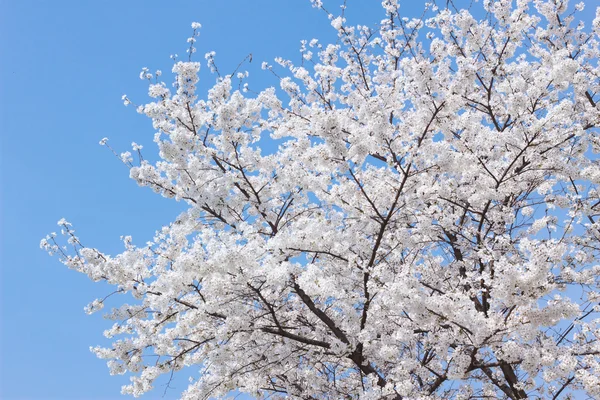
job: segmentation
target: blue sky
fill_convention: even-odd
[[[90,346],[110,344],[101,333],[111,325],[100,313],[89,316],[83,312],[84,305],[113,291],[108,285],[90,282],[85,276],[71,271],[39,249],[40,238],[58,229],[55,222],[63,217],[72,222],[83,243],[113,255],[121,251],[120,235],[132,235],[136,243],[146,243],[161,226],[169,223],[185,207],[137,186],[128,176],[128,171],[98,140],[109,136],[111,146],[118,151],[130,150],[131,141],[143,144],[145,158],[155,155],[151,122],[122,103],[121,96],[126,93],[133,102],[145,103],[147,84],[137,78],[142,67],[162,70],[165,81],[170,84],[171,54],[177,53],[184,58],[193,20],[202,23],[196,59],[204,62],[204,52],[216,50],[219,70],[230,73],[251,52],[255,61],[242,67],[250,71],[249,83],[253,91],[278,84],[271,75],[260,69],[260,63],[281,56],[300,63],[299,40],[317,38],[324,42],[335,41],[335,34],[324,13],[311,8],[309,0],[95,0],[0,0],[0,180],[1,184],[0,207],[0,399],[119,399],[121,386],[129,381],[126,376],[109,376],[105,363],[88,351]],[[380,0],[348,0],[349,22],[373,25],[382,18]],[[195,372],[189,369],[173,380],[164,397],[166,378],[158,382],[155,390],[142,399],[174,399],[187,387],[187,377]],[[404,1],[405,16],[419,16],[425,0]],[[214,81],[204,64],[201,81],[205,91]],[[324,0],[329,9],[336,12],[341,0]]]
[[[314,38],[336,40],[325,14],[310,7],[309,0],[274,0],[232,1],[187,0],[165,1],[154,0],[100,1],[62,0],[3,0],[0,4],[0,72],[1,188],[1,354],[0,398],[5,399],[120,399],[120,387],[129,381],[125,376],[110,377],[104,361],[95,358],[88,346],[107,344],[101,333],[111,325],[98,314],[87,316],[82,309],[87,303],[112,291],[109,286],[91,282],[84,276],[71,271],[39,249],[40,238],[57,229],[56,221],[63,217],[72,222],[83,242],[113,255],[121,250],[120,235],[132,235],[137,244],[150,240],[155,230],[171,221],[184,207],[137,186],[128,176],[128,170],[98,141],[106,135],[117,152],[129,150],[132,140],[145,146],[146,157],[156,151],[151,140],[154,132],[148,119],[123,106],[121,96],[125,93],[135,102],[146,102],[146,83],[137,78],[142,67],[162,70],[168,83],[172,63],[169,56],[175,53],[184,56],[193,20],[202,23],[197,59],[203,61],[203,53],[214,49],[220,70],[231,71],[251,52],[255,61],[249,66],[251,87],[257,89],[278,84],[269,73],[260,70],[260,63],[281,56],[300,62],[299,40]],[[379,0],[349,0],[349,21],[372,25],[382,18]],[[176,398],[187,385],[187,375],[176,378],[163,398],[164,380],[145,399]],[[203,81],[206,89],[214,80],[204,66]],[[420,10],[423,2],[417,1],[410,6]],[[340,2],[328,1],[334,11]],[[417,13],[406,8],[410,17]]]

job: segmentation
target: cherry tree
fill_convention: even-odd
[[[152,119],[160,162],[144,161],[139,144],[121,156],[136,183],[187,205],[187,209],[143,247],[124,237],[124,252],[113,256],[83,244],[67,220],[59,221],[67,246],[53,233],[40,244],[69,267],[116,286],[116,292],[130,295],[106,316],[116,322],[105,334],[114,340],[110,348],[93,348],[98,356],[108,360],[111,374],[134,374],[122,392],[138,396],[150,390],[155,379],[193,365],[198,372],[182,395],[183,399],[220,398],[235,389],[259,397],[313,399],[565,399],[578,393],[600,399],[600,158],[600,7],[591,25],[582,23],[584,3],[569,6],[567,0],[476,1],[463,10],[452,2],[426,4],[422,17],[404,18],[397,0],[382,1],[382,21],[377,27],[349,26],[343,14],[330,13],[319,0],[312,5],[326,11],[337,34],[336,43],[302,42],[302,64],[280,59],[262,65],[279,87],[252,92],[247,72],[219,75],[212,52],[205,57],[216,83],[204,97],[197,92],[201,64],[192,57],[199,24],[193,24],[189,61],[174,61],[172,87],[145,69],[151,100],[137,110]],[[263,140],[273,140],[279,147],[267,155]],[[89,313],[102,309],[103,298],[88,305]]]

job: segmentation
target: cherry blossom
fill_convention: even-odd
[[[134,374],[122,392],[138,396],[150,390],[155,379],[193,365],[197,372],[182,395],[184,399],[219,398],[236,389],[258,397],[312,399],[482,399],[566,398],[576,391],[600,399],[600,170],[598,154],[600,150],[600,7],[591,25],[581,22],[583,5],[554,0],[466,2],[464,9],[427,3],[422,17],[406,18],[396,0],[383,0],[380,26],[348,26],[344,15],[331,14],[324,2],[311,0],[312,6],[326,11],[339,39],[333,44],[310,39],[302,43],[302,66],[281,58],[261,66],[280,85],[255,92],[237,84],[250,78],[244,70],[226,76],[217,70],[214,51],[206,54],[207,72],[192,57],[200,23],[192,24],[188,62],[174,59],[175,83],[164,83],[145,67],[139,77],[149,80],[149,101],[137,110],[152,120],[160,159],[156,164],[143,159],[140,144],[119,155],[138,184],[187,205],[187,209],[143,247],[134,245],[131,237],[123,237],[124,252],[113,256],[83,244],[65,219],[59,222],[66,245],[53,233],[40,244],[69,267],[115,286],[114,295],[129,294],[135,299],[107,312],[116,324],[104,334],[114,341],[110,348],[92,348],[114,374]],[[197,92],[198,79],[217,79],[207,94]],[[276,140],[279,148],[266,154],[260,140]],[[88,305],[86,312],[102,310],[105,296]]]

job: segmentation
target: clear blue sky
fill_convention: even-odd
[[[129,151],[132,140],[143,145],[146,158],[155,154],[151,122],[120,101],[124,92],[137,104],[146,101],[146,83],[137,78],[142,67],[163,70],[165,80],[170,83],[171,53],[184,57],[193,20],[202,23],[196,59],[204,62],[204,52],[215,50],[220,71],[230,72],[251,52],[254,62],[244,67],[250,71],[250,87],[256,90],[278,84],[269,73],[260,70],[260,63],[280,56],[300,62],[299,40],[317,38],[323,42],[336,41],[325,14],[311,8],[309,0],[0,0],[0,227],[0,398],[4,400],[27,399],[121,399],[120,387],[128,382],[127,376],[110,376],[104,360],[97,359],[89,350],[90,346],[109,344],[101,333],[112,325],[98,313],[88,317],[82,310],[87,303],[112,291],[109,286],[91,282],[84,276],[70,270],[38,248],[41,237],[58,229],[55,222],[63,217],[72,222],[84,243],[114,255],[121,251],[120,235],[132,235],[136,243],[146,243],[161,226],[169,223],[184,207],[138,186],[128,178],[128,170],[105,148],[98,145],[100,139],[107,136],[116,151]],[[380,0],[348,0],[349,22],[373,25],[382,18]],[[174,399],[187,387],[187,377],[195,371],[189,370],[174,380],[163,398],[165,379],[143,399]],[[419,15],[425,0],[405,0],[402,7],[407,17]],[[205,89],[215,80],[203,65],[202,81]],[[342,0],[325,0],[332,12]]]
[[[128,178],[128,170],[97,141],[106,136],[117,151],[129,150],[132,141],[145,145],[146,156],[155,153],[152,138],[154,132],[148,119],[123,106],[120,96],[125,93],[135,102],[146,102],[146,84],[137,78],[142,67],[163,70],[165,79],[170,79],[171,53],[185,54],[193,20],[203,24],[196,59],[203,61],[205,51],[216,50],[219,69],[231,72],[248,53],[254,53],[249,83],[256,89],[277,84],[269,74],[260,70],[260,63],[281,56],[300,61],[299,44],[300,39],[332,38],[333,32],[324,14],[310,7],[309,0],[173,0],[84,1],[80,0],[0,0],[0,54],[1,212],[1,352],[0,399],[120,399],[120,386],[128,382],[127,376],[109,376],[106,365],[88,350],[90,345],[107,344],[101,333],[111,325],[98,314],[87,316],[82,308],[95,298],[112,292],[109,286],[90,282],[86,277],[70,270],[39,249],[39,240],[48,233],[57,230],[56,221],[63,217],[72,222],[84,243],[114,255],[121,250],[120,235],[132,235],[138,244],[150,240],[155,230],[172,221],[183,207],[141,188]],[[373,25],[382,18],[380,0],[349,0],[349,21]],[[175,379],[165,398],[163,380],[145,399],[176,398],[187,385],[187,375]],[[422,8],[422,1],[415,1],[405,7],[410,17]],[[203,82],[207,85],[213,80],[204,67]],[[339,2],[328,1],[333,11]]]

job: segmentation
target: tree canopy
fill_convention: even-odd
[[[160,160],[154,164],[143,158],[140,144],[120,156],[136,183],[189,206],[172,224],[162,227],[145,247],[125,236],[123,252],[113,256],[83,245],[68,221],[58,221],[68,246],[52,233],[40,245],[71,268],[116,286],[116,292],[133,295],[106,315],[116,322],[106,335],[114,340],[111,348],[94,348],[114,374],[134,373],[124,393],[143,395],[157,377],[194,365],[198,372],[182,396],[188,399],[220,397],[235,389],[258,397],[312,399],[483,399],[567,398],[577,392],[600,398],[600,209],[600,130],[600,7],[591,25],[580,21],[585,4],[569,5],[567,0],[508,0],[427,5],[419,18],[405,18],[397,0],[382,1],[382,22],[376,27],[348,25],[343,15],[332,14],[320,0],[312,0],[313,6],[325,10],[337,35],[336,43],[302,42],[302,65],[281,58],[262,66],[280,85],[254,93],[244,70],[220,75],[211,52],[205,58],[215,83],[205,96],[197,91],[201,65],[193,56],[199,24],[193,23],[188,60],[173,62],[174,85],[162,83],[160,73],[142,72],[152,99],[137,110],[152,119]],[[89,313],[102,309],[103,298],[89,305]],[[264,150],[265,139],[278,145],[272,152]]]

